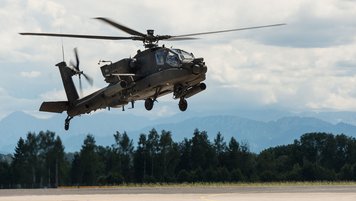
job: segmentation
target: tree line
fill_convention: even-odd
[[[291,144],[269,148],[258,154],[250,152],[247,144],[239,142],[233,137],[226,141],[221,133],[217,133],[213,140],[209,140],[207,133],[196,129],[190,139],[186,138],[180,142],[174,142],[171,132],[163,130],[159,133],[153,128],[149,133],[140,135],[136,147],[126,132],[116,132],[113,136],[113,145],[104,147],[97,144],[93,135],[87,135],[79,152],[73,153],[66,153],[60,137],[50,131],[35,133],[28,133],[25,139],[19,138],[11,161],[0,160],[0,188],[26,188],[53,187],[69,185],[118,185],[126,183],[159,183],[206,182],[261,182],[284,181],[356,181],[356,139],[345,135],[336,135],[325,133],[311,133],[305,134]]]

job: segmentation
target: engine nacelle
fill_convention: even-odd
[[[104,94],[105,96],[109,97],[113,96],[118,93],[125,89],[127,86],[127,82],[125,81],[121,81],[116,84],[110,85],[105,89]]]
[[[105,81],[109,83],[115,83],[119,82],[123,79],[125,80],[125,78],[119,78],[121,77],[118,75],[123,74],[133,74],[137,65],[136,59],[135,59],[125,58],[127,59],[123,59],[114,63],[108,64],[101,67],[102,74],[105,78]]]

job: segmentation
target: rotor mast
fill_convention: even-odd
[[[158,41],[154,35],[154,30],[150,29],[148,29],[147,32],[147,36],[148,37],[144,38],[143,43],[145,48],[152,48],[157,46],[158,45]]]

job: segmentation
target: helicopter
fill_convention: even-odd
[[[149,111],[153,109],[154,104],[159,97],[173,93],[173,99],[179,99],[178,106],[181,111],[186,111],[188,106],[187,99],[205,90],[207,85],[203,82],[206,79],[207,67],[202,57],[195,57],[193,54],[181,49],[175,48],[168,48],[163,45],[159,47],[158,42],[162,40],[170,41],[195,40],[195,36],[220,33],[263,28],[285,25],[286,24],[272,24],[268,25],[215,31],[178,35],[155,35],[154,30],[150,29],[145,34],[118,23],[110,19],[101,17],[95,18],[96,19],[131,35],[127,37],[113,36],[68,34],[46,33],[18,33],[23,35],[78,38],[106,40],[127,40],[142,41],[145,48],[143,51],[138,50],[136,55],[131,58],[125,58],[115,62],[107,61],[100,61],[98,62],[106,64],[100,67],[103,76],[108,85],[89,95],[79,98],[78,93],[73,81],[72,77],[77,75],[79,79],[79,87],[82,92],[81,75],[92,85],[94,80],[80,70],[80,62],[77,49],[74,49],[74,54],[76,59],[76,63],[70,62],[70,66],[64,61],[57,64],[61,77],[67,98],[66,101],[43,102],[40,107],[39,111],[58,113],[67,112],[67,117],[65,120],[65,130],[69,130],[69,125],[72,118],[84,114],[88,114],[99,109],[112,108],[121,108],[125,111],[125,105],[132,103],[130,108],[134,108],[135,102],[140,100],[144,101],[145,109]]]

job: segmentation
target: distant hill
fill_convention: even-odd
[[[200,117],[188,119],[177,123],[160,124],[153,126],[158,130],[166,129],[173,132],[175,138],[180,140],[184,137],[190,137],[192,134],[194,129],[206,130],[212,140],[218,132],[221,132],[227,141],[233,136],[240,141],[244,141],[249,144],[251,150],[257,152],[269,147],[279,145],[287,144],[293,142],[294,139],[298,139],[302,134],[310,132],[327,132],[337,134],[343,133],[352,136],[356,136],[356,126],[344,123],[332,124],[315,118],[305,117],[286,117],[273,121],[265,122],[252,120],[235,116],[210,116],[206,117]],[[144,129],[140,130],[140,132],[148,131],[151,127],[147,127]]]
[[[48,130],[56,132],[64,142],[67,151],[74,151],[79,150],[80,146],[83,142],[84,136],[90,133],[95,135],[99,144],[101,136],[112,136],[117,131],[129,130],[131,128],[137,128],[137,125],[147,126],[151,123],[146,118],[130,115],[118,115],[107,113],[98,113],[94,115],[84,115],[79,118],[74,118],[71,122],[70,131],[65,131],[63,126],[64,124],[65,115],[56,115],[48,119],[40,119],[22,112],[14,112],[0,121],[0,153],[12,153],[17,142],[20,137],[26,137],[28,132],[38,132],[42,130]]]
[[[79,151],[85,136],[90,133],[94,135],[98,144],[103,145],[110,145],[114,143],[113,134],[117,131],[122,132],[126,130],[136,145],[140,133],[146,133],[153,128],[160,132],[162,129],[172,131],[174,140],[180,141],[186,137],[190,138],[195,128],[207,131],[211,141],[215,136],[220,131],[228,142],[233,135],[237,140],[247,142],[250,146],[251,151],[258,152],[268,147],[273,146],[291,143],[294,139],[298,139],[303,134],[309,132],[327,132],[337,134],[343,133],[352,136],[356,137],[356,126],[342,122],[336,123],[331,123],[312,117],[283,117],[276,120],[269,121],[253,120],[232,115],[221,115],[195,116],[191,117],[180,114],[164,118],[152,120],[143,117],[125,113],[121,114],[109,113],[102,112],[91,115],[86,115],[72,120],[70,131],[64,131],[63,126],[63,121],[66,115],[57,115],[48,119],[39,119],[22,112],[14,112],[0,121],[0,153],[13,153],[15,147],[17,142],[20,137],[25,137],[28,132],[38,132],[42,130],[50,130],[55,132],[60,136],[64,143],[67,152],[72,151]]]

